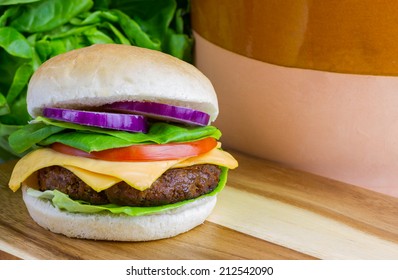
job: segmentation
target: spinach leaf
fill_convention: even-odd
[[[93,0],[44,0],[22,6],[20,14],[10,22],[10,25],[23,32],[32,32],[30,33],[48,31],[59,26],[67,23],[72,18],[83,12],[88,11],[93,5]]]
[[[31,64],[30,63],[27,63],[23,64],[16,70],[14,78],[7,95],[7,102],[11,105],[14,101],[20,94],[26,86],[30,78],[33,73],[33,68]]]
[[[0,2],[0,6],[3,5],[13,5],[27,3],[37,2],[41,0],[3,0]]]
[[[7,101],[3,94],[0,93],[0,116],[3,115],[8,114],[10,111]]]
[[[0,46],[11,55],[23,58],[27,58],[28,59],[33,57],[32,49],[25,37],[13,27],[0,27]]]

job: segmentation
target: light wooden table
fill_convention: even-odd
[[[0,259],[190,259],[389,259],[398,259],[398,199],[360,188],[310,174],[281,167],[273,163],[232,152],[241,165],[236,170],[230,171],[227,186],[219,196],[215,210],[204,224],[187,233],[169,239],[147,242],[112,242],[72,239],[46,231],[34,223],[30,218],[21,199],[21,192],[14,193],[8,189],[7,184],[14,162],[10,162],[0,165]]]

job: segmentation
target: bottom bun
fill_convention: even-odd
[[[216,196],[212,196],[194,200],[193,202],[182,206],[178,208],[155,214],[134,217],[121,214],[117,215],[113,214],[97,213],[93,214],[77,213],[71,213],[60,210],[52,205],[50,201],[45,200],[31,196],[27,194],[27,187],[23,187],[22,191],[23,195],[23,199],[30,215],[35,222],[41,226],[53,232],[65,235],[69,237],[100,240],[127,241],[145,241],[154,240],[172,237],[189,230],[203,223],[210,214],[216,203]]]

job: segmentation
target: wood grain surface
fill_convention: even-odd
[[[10,162],[0,165],[0,259],[242,259],[398,259],[398,199],[364,189],[299,171],[288,169],[267,161],[232,152],[241,165],[236,170],[230,171],[227,186],[219,195],[216,208],[204,224],[186,233],[169,239],[147,242],[111,242],[73,239],[47,231],[38,226],[29,216],[21,198],[21,192],[13,193],[7,186],[8,180],[15,162]]]

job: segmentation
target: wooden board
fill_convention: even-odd
[[[72,239],[46,231],[34,223],[30,218],[23,204],[20,191],[14,193],[7,188],[7,183],[15,161],[0,165],[0,259],[163,259],[353,259],[398,259],[398,199],[310,174],[281,167],[273,163],[232,152],[240,164],[239,168],[230,172],[227,186],[219,196],[216,208],[204,224],[187,233],[169,239],[147,242],[110,242]]]

